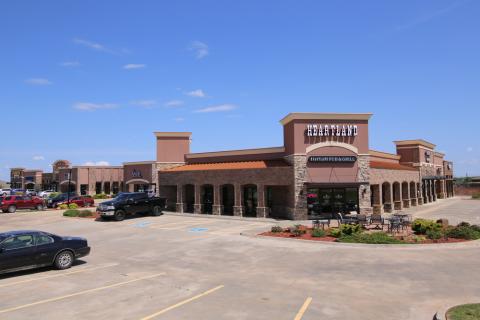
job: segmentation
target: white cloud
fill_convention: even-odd
[[[85,166],[110,166],[110,163],[107,161],[99,161],[97,162],[89,161],[82,164]]]
[[[467,152],[472,152],[473,151],[473,147],[468,147],[467,150]]]
[[[183,105],[184,103],[183,101],[179,100],[171,100],[165,103],[166,108],[167,107],[178,107]]]
[[[203,91],[204,90],[198,89],[196,90],[194,90],[186,93],[186,95],[193,97],[203,98],[207,96],[206,95]]]
[[[173,120],[177,122],[182,122],[186,120],[182,117],[178,117]]]
[[[110,53],[114,53],[113,51],[104,46],[104,45],[87,40],[78,38],[74,38],[73,41],[75,43],[97,51],[107,52]]]
[[[24,81],[28,84],[35,85],[51,85],[52,83],[52,82],[45,78],[30,78]]]
[[[157,101],[155,100],[135,100],[137,101],[132,101],[131,104],[134,104],[132,105],[148,108],[150,108],[156,105],[157,103]]]
[[[200,109],[193,111],[196,113],[205,113],[220,112],[224,112],[231,111],[237,108],[237,106],[230,104],[224,104],[220,105],[212,106]]]
[[[136,69],[141,69],[146,67],[146,65],[144,64],[127,64],[123,66],[123,69],[129,70]]]
[[[117,107],[117,105],[115,104],[106,103],[104,104],[100,104],[84,102],[80,102],[75,104],[74,104],[73,108],[77,110],[84,111],[93,111],[101,109],[112,109]]]
[[[76,67],[80,66],[80,63],[77,61],[65,61],[61,63],[60,62],[60,66],[65,67]]]
[[[195,55],[197,59],[201,59],[205,57],[209,54],[209,48],[207,44],[203,42],[199,41],[193,41],[189,49],[190,50],[195,52]]]
[[[35,157],[34,155],[32,159],[36,161],[40,161],[45,160],[45,157],[40,155],[36,155]]]

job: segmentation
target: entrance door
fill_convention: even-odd
[[[257,201],[257,190],[256,186],[245,186],[244,189],[244,199],[245,215],[251,217],[256,217]]]
[[[331,215],[337,213],[349,213],[352,211],[358,211],[358,188],[308,188],[307,198],[308,210],[309,216],[322,215]]]

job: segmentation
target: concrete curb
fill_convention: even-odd
[[[260,222],[277,223],[280,221],[284,221],[282,220],[277,220],[269,218],[244,217],[217,215],[205,214],[181,213],[166,211],[162,212],[166,215],[171,216],[189,217],[200,218],[214,219],[223,220],[232,220],[241,221],[256,222]]]

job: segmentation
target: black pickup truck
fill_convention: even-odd
[[[127,215],[144,214],[151,214],[155,216],[159,216],[162,215],[162,211],[166,205],[166,198],[151,197],[146,193],[136,192],[138,193],[122,193],[112,200],[100,203],[97,207],[97,211],[102,219],[113,217],[117,221],[123,221]]]

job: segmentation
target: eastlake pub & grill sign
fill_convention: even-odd
[[[354,137],[358,135],[358,125],[330,125],[326,124],[322,125],[313,124],[309,124],[306,126],[305,135],[308,137]],[[308,159],[309,162],[316,163],[353,163],[357,161],[357,157],[353,156],[347,156],[330,155],[326,156],[310,156]]]

